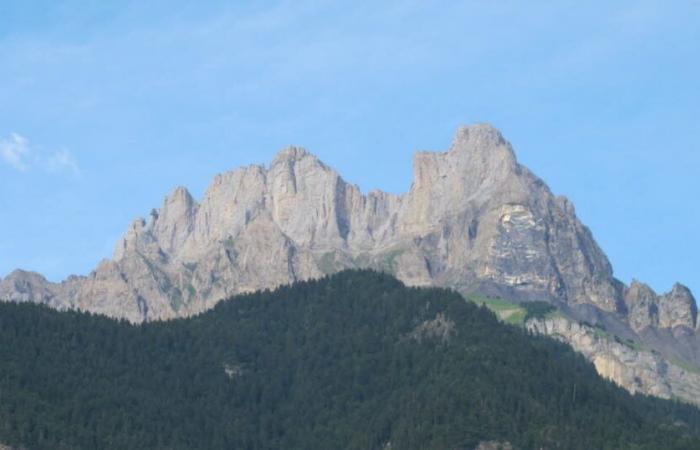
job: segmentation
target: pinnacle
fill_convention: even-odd
[[[676,282],[673,286],[671,292],[669,292],[673,295],[681,295],[687,297],[692,297],[692,293],[688,287],[678,282]]]
[[[299,160],[305,157],[310,156],[314,156],[305,149],[301,147],[292,146],[288,146],[280,150],[273,159],[272,166],[280,162],[293,161]]]
[[[188,196],[189,192],[187,188],[183,186],[179,186],[175,187],[172,191],[170,195],[173,196]]]
[[[190,203],[194,201],[192,196],[186,187],[182,186],[177,186],[167,195],[165,199],[165,203],[172,202],[174,201],[179,202]]]
[[[647,284],[635,278],[633,278],[630,284],[630,288],[633,287],[638,287],[649,288],[651,287]]]
[[[466,125],[459,126],[456,131],[453,140],[452,148],[459,146],[460,144],[471,143],[474,145],[487,146],[491,147],[505,144],[506,142],[500,131],[490,124],[486,123],[478,123],[480,124]]]
[[[508,167],[515,168],[517,164],[515,155],[510,145],[503,136],[499,130],[489,124],[477,124],[468,126],[460,126],[455,132],[452,143],[448,153],[464,158],[471,161],[479,160],[494,165],[504,165]]]

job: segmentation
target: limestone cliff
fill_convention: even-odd
[[[666,294],[659,296],[648,286],[635,280],[625,291],[624,299],[628,312],[630,325],[637,331],[641,331],[648,327],[672,329],[680,326],[692,329],[697,328],[697,307],[694,297],[687,287],[677,283],[673,286],[672,291]]]
[[[510,144],[490,125],[459,127],[447,152],[418,152],[414,158],[414,180],[408,192],[399,196],[377,191],[363,193],[305,150],[292,146],[281,151],[268,166],[251,166],[217,175],[199,203],[183,187],[177,187],[147,219],[136,218],[116,246],[112,260],[103,260],[91,274],[52,285],[39,275],[17,270],[0,282],[0,299],[41,302],[57,308],[75,308],[138,322],[188,316],[205,310],[227,296],[320,276],[346,268],[367,267],[391,272],[408,284],[446,286],[465,293],[475,291],[522,301],[545,300],[571,307],[587,305],[604,314],[622,317],[626,327],[662,353],[676,353],[697,365],[700,355],[697,333],[697,309],[691,293],[679,284],[668,294],[660,296],[639,282],[627,287],[614,278],[611,265],[566,198],[554,196],[544,182],[518,163]]]
[[[700,370],[681,360],[667,360],[656,352],[634,341],[619,338],[598,327],[577,322],[563,316],[557,315],[552,317],[528,321],[526,325],[531,331],[551,336],[569,344],[592,361],[599,374],[634,393],[643,393],[669,399],[673,398],[682,399],[700,405]]]

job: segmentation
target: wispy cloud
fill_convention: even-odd
[[[27,138],[17,133],[12,132],[8,138],[0,138],[0,157],[4,163],[14,170],[21,172],[27,172],[34,168],[53,173],[65,173],[80,174],[80,169],[74,157],[70,151],[66,149],[62,149],[52,152],[43,151],[40,147],[33,146]]]
[[[5,139],[0,139],[0,155],[5,163],[9,165],[13,168],[19,171],[26,171],[29,166],[30,150],[28,140],[21,136],[15,133],[11,133],[9,138]]]
[[[71,152],[66,149],[61,149],[49,157],[46,161],[46,169],[52,172],[60,172],[67,171],[75,174],[79,174],[80,170],[74,157]]]

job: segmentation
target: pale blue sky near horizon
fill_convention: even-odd
[[[322,2],[306,1],[197,2],[14,1],[0,2],[0,242],[0,278],[17,268],[39,271],[55,282],[73,273],[86,275],[103,258],[110,257],[114,244],[135,217],[144,216],[176,185],[184,185],[199,199],[215,174],[244,165],[269,162],[279,149],[290,144],[304,146],[365,191],[377,188],[396,193],[407,191],[412,179],[412,153],[417,150],[446,150],[457,125],[490,122],[512,143],[520,161],[545,180],[555,193],[569,197],[607,255],[621,280],[641,279],[661,293],[678,280],[700,293],[699,173],[700,167],[700,1],[657,1],[448,1]]]

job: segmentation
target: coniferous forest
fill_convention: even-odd
[[[423,449],[472,449],[482,440],[508,441],[519,449],[700,449],[700,410],[677,402],[632,395],[597,376],[592,365],[565,345],[498,322],[494,314],[447,290],[408,288],[390,276],[369,271],[347,271],[324,279],[233,298],[194,318],[137,325],[76,312],[59,312],[32,304],[0,303],[0,443],[28,449]]]

